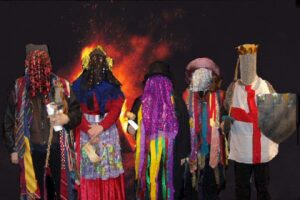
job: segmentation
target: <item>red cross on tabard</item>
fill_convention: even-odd
[[[253,137],[252,141],[253,145],[252,150],[253,155],[252,160],[253,158],[253,164],[260,163],[261,161],[261,141],[260,143],[261,137],[261,133],[260,129],[258,125],[258,112],[257,107],[255,101],[255,90],[251,90],[251,85],[248,85],[244,87],[247,92],[247,101],[249,109],[249,113],[246,113],[244,109],[233,107],[231,109],[231,114],[230,114],[235,120],[245,122],[252,123],[253,129]]]

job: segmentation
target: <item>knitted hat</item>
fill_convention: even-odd
[[[29,43],[31,44],[27,44],[26,47],[26,55],[30,52],[35,50],[39,50],[44,51],[48,53],[49,53],[48,50],[48,48],[46,44],[35,44]]]

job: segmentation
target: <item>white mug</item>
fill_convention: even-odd
[[[57,110],[57,104],[56,106],[55,102],[52,102],[46,105],[48,116],[56,115],[56,114],[64,112],[61,110]],[[53,126],[54,130],[57,132],[63,130],[63,127],[60,125],[56,126]]]

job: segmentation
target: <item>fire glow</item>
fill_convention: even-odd
[[[129,111],[132,106],[134,99],[141,95],[142,91],[142,82],[148,65],[152,62],[156,60],[160,60],[165,59],[170,55],[170,47],[168,43],[164,42],[154,43],[149,36],[131,36],[124,47],[120,48],[118,44],[108,44],[107,42],[98,39],[86,46],[82,48],[81,55],[81,59],[76,62],[75,66],[72,67],[72,73],[68,75],[68,79],[72,82],[81,74],[82,70],[81,60],[84,56],[89,54],[97,45],[101,45],[109,56],[113,59],[114,63],[112,70],[117,79],[121,82],[122,86],[122,90],[126,98],[121,111],[119,120],[120,120],[119,126],[120,132],[124,134],[132,149],[134,148],[135,144],[134,140],[127,132],[127,119],[125,115],[127,111]]]

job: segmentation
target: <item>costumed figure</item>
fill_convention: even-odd
[[[77,101],[69,85],[68,81],[52,73],[52,66],[46,45],[36,45],[30,44],[26,46],[25,76],[18,78],[10,92],[4,118],[4,134],[11,157],[12,163],[20,165],[20,199],[24,200],[41,199],[76,199],[76,195],[74,191],[75,171],[75,154],[73,146],[74,140],[71,130],[80,124],[81,116],[80,104]]]
[[[138,124],[136,132],[131,125],[127,126],[130,133],[136,133],[135,175],[136,183],[136,199],[149,199],[153,200],[162,199],[168,200],[177,199],[183,199],[185,195],[184,177],[186,166],[186,159],[190,153],[190,139],[187,109],[181,97],[176,95],[168,63],[160,61],[156,61],[149,65],[149,70],[144,79],[144,90],[142,96],[136,99],[132,109],[133,117],[128,116]]]
[[[227,157],[228,153],[227,142],[226,138],[221,129],[221,120],[224,98],[224,91],[220,90],[221,79],[220,76],[219,68],[210,58],[197,58],[189,63],[186,68],[186,79],[189,85],[184,94],[184,98],[189,112],[191,141],[191,153],[189,158],[190,170],[192,177],[193,195],[193,199],[213,200],[218,199],[218,194],[225,186],[225,168],[228,163]]]
[[[80,103],[83,114],[81,124],[76,130],[76,141],[77,163],[80,173],[79,199],[84,200],[125,200],[124,171],[122,163],[120,142],[118,130],[116,126],[116,122],[119,117],[124,99],[124,96],[120,88],[120,82],[114,76],[111,70],[112,66],[112,59],[106,55],[106,53],[101,46],[97,46],[90,54],[83,58],[83,72],[73,84],[73,89]]]
[[[235,81],[231,83],[227,90],[224,105],[229,115],[230,119],[225,119],[225,123],[231,121],[232,124],[229,133],[229,140],[230,148],[229,159],[234,160],[234,167],[236,191],[236,199],[241,200],[250,200],[250,179],[253,174],[256,188],[258,200],[266,200],[271,199],[268,189],[269,181],[269,162],[278,154],[278,144],[266,137],[259,126],[259,121],[257,99],[259,95],[274,93],[275,92],[270,83],[257,76],[256,70],[257,66],[257,53],[258,45],[252,44],[245,44],[237,47],[237,50],[239,57],[236,68],[235,77]],[[240,79],[237,80],[238,68],[238,64],[240,69]]]

